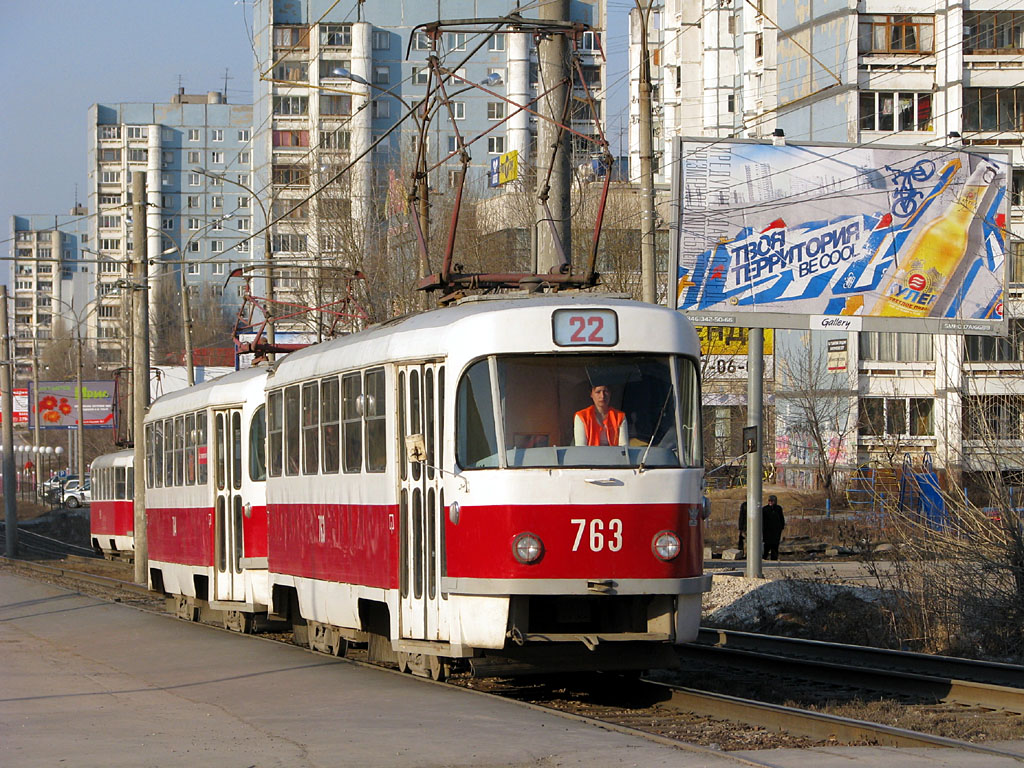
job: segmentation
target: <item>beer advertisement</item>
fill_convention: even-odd
[[[1003,316],[1004,265],[1007,249],[1009,157],[1005,153],[944,148],[772,143],[736,140],[679,139],[673,181],[679,235],[672,244],[678,308],[700,325],[838,330],[895,330],[943,333],[1003,334],[1006,327]]]

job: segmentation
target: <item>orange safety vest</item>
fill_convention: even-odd
[[[608,446],[614,446],[618,445],[619,430],[625,418],[624,412],[610,407],[603,423],[598,420],[595,406],[591,406],[577,412],[575,415],[580,418],[585,428],[587,446],[597,446],[601,445],[600,435],[603,428],[606,433]]]

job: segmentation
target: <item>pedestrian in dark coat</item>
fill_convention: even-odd
[[[777,502],[776,496],[770,495],[768,504],[762,508],[762,532],[764,548],[764,559],[778,560],[778,550],[785,523],[783,509]]]
[[[737,548],[741,551],[744,551],[745,537],[747,526],[747,502],[743,501],[739,507],[738,528],[738,544]]]

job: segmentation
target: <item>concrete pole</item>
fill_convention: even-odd
[[[13,376],[10,346],[7,285],[0,285],[0,389],[2,393],[0,400],[0,412],[2,412],[3,472],[2,480],[5,516],[5,555],[9,558],[15,557],[17,546],[17,520],[13,420]]]
[[[536,272],[542,274],[549,272],[559,264],[558,249],[552,236],[552,227],[543,203],[547,202],[554,225],[555,238],[559,241],[567,258],[571,258],[571,224],[570,195],[571,171],[569,133],[563,131],[559,140],[559,126],[566,117],[565,110],[570,88],[563,83],[543,99],[537,108],[555,123],[542,119],[538,121],[538,134],[536,154],[537,181],[536,232]],[[569,77],[568,42],[564,35],[551,35],[538,42],[538,54],[543,91]],[[570,0],[548,0],[538,7],[538,17],[545,21],[570,21]],[[552,150],[557,149],[552,164]]]
[[[36,446],[40,446],[40,431],[38,403],[39,399],[38,391],[39,387],[39,356],[38,339],[34,337],[33,342],[32,381],[32,396],[30,400],[30,406],[32,410],[33,434],[33,441]],[[58,270],[61,265],[57,264]]]
[[[641,5],[641,0],[635,0],[637,4],[641,53],[638,102],[639,114],[639,135],[641,223],[641,300],[647,303],[657,303],[655,244],[655,212],[653,156],[653,125],[651,97],[652,88],[648,39],[648,26],[653,0],[647,0],[646,8]]]
[[[131,294],[133,303],[133,411],[132,428],[134,455],[134,579],[137,584],[148,584],[148,552],[146,524],[145,465],[145,445],[144,420],[149,401],[149,357],[148,288],[148,242],[145,224],[146,178],[143,173],[136,172],[133,176],[133,269]]]
[[[181,269],[181,306],[185,352],[185,361],[188,385],[192,387],[195,383],[193,345],[192,334],[192,322],[190,310],[190,299],[186,276],[186,270],[184,258],[184,252],[182,252]]]
[[[763,329],[758,328],[749,330],[748,349],[747,425],[757,427],[757,444],[754,452],[747,454],[747,554],[745,575],[749,578],[759,578],[763,577],[762,564],[763,547],[762,524],[762,456],[764,437],[762,410],[763,396]]]

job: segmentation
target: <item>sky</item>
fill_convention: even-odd
[[[0,259],[8,256],[11,216],[18,214],[67,214],[77,200],[86,202],[87,112],[93,103],[142,102],[168,102],[181,84],[189,94],[223,90],[228,71],[227,96],[230,103],[251,103],[253,55],[250,44],[252,4],[239,0],[34,0],[29,2],[0,0],[0,91],[0,219],[5,247],[0,250]],[[615,114],[626,107],[624,82],[626,19],[632,0],[608,0],[609,28],[606,50],[617,51],[609,61],[612,96],[608,133],[614,149],[627,118]]]

